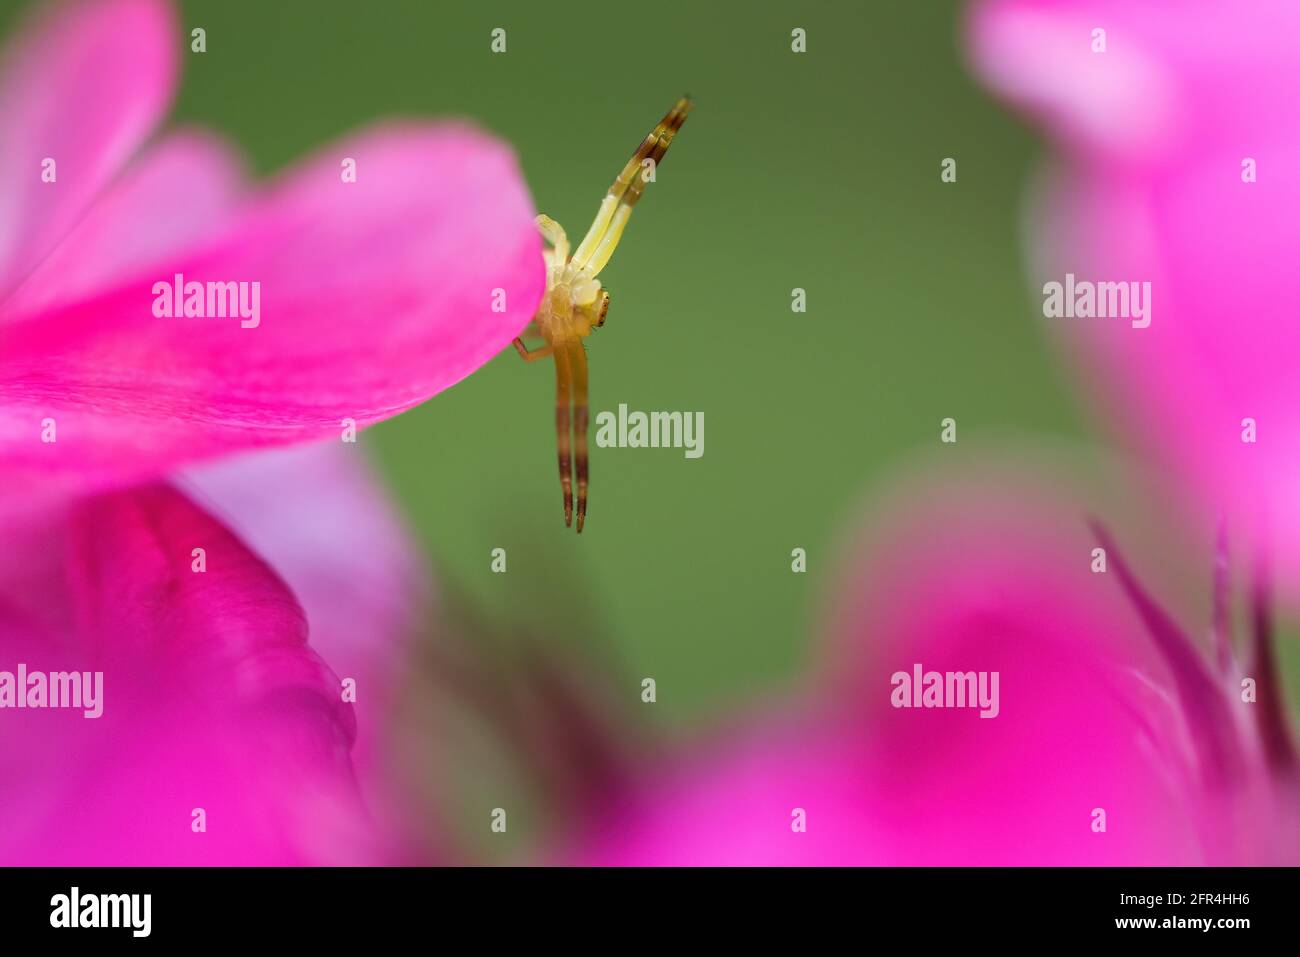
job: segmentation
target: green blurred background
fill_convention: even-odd
[[[1073,431],[1067,401],[1033,317],[1018,262],[1017,197],[1035,152],[1034,142],[969,80],[959,60],[956,3],[437,3],[424,1],[363,3],[183,2],[184,27],[206,27],[208,53],[188,56],[175,119],[219,127],[241,145],[258,173],[272,172],[349,129],[386,114],[469,116],[514,144],[537,206],[580,238],[614,174],[677,96],[689,92],[697,105],[647,192],[604,279],[613,296],[608,322],[588,340],[593,409],[698,410],[705,414],[705,455],[694,461],[671,449],[593,449],[590,518],[581,538],[563,527],[554,457],[553,371],[547,363],[524,365],[510,349],[467,380],[419,408],[364,434],[429,553],[481,601],[549,618],[551,629],[597,627],[631,675],[657,678],[659,721],[678,722],[729,706],[734,697],[778,687],[810,653],[808,638],[838,529],[859,505],[866,482],[902,452],[937,441],[941,418],[957,416],[963,439],[990,425]],[[491,574],[488,554],[499,545],[509,552],[509,573]],[[808,550],[809,573],[791,574],[791,548]],[[940,183],[940,161],[958,159],[958,183]],[[507,53],[489,52],[494,27],[507,29]],[[791,29],[807,30],[808,52],[791,52]],[[807,313],[790,310],[794,287],[807,289]],[[560,598],[582,601],[567,623]]]
[[[271,173],[354,127],[391,114],[470,117],[515,144],[538,207],[580,237],[609,182],[650,127],[682,92],[697,102],[603,279],[614,295],[608,323],[589,340],[593,409],[698,410],[705,414],[705,456],[687,461],[679,450],[593,449],[590,521],[581,539],[563,528],[555,466],[550,365],[523,365],[511,350],[428,404],[363,434],[419,538],[447,576],[479,603],[568,638],[578,631],[620,660],[634,697],[642,674],[659,682],[654,720],[678,727],[733,708],[736,702],[785,687],[814,651],[810,637],[833,572],[834,548],[872,481],[904,455],[937,444],[941,418],[956,416],[963,445],[1005,431],[1083,436],[1068,377],[1045,340],[1020,268],[1018,224],[1022,185],[1039,157],[1035,139],[976,86],[962,66],[958,4],[950,2],[533,3],[190,0],[180,5],[183,27],[207,29],[207,53],[187,54],[175,119],[219,128],[240,144],[257,174]],[[490,550],[508,549],[509,574],[490,573]],[[790,552],[807,548],[808,574],[791,574]],[[490,31],[507,29],[507,53],[490,53]],[[939,181],[944,157],[959,161],[956,184]],[[790,311],[794,287],[807,289],[807,313]],[[790,51],[795,26],[807,31],[807,53]],[[21,4],[5,5],[5,29]]]

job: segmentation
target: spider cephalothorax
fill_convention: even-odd
[[[513,344],[526,362],[553,355],[557,365],[556,422],[559,464],[566,526],[573,524],[573,475],[576,470],[577,490],[577,531],[582,532],[586,511],[588,480],[588,379],[584,337],[604,323],[610,298],[597,276],[611,258],[636,203],[691,108],[691,100],[682,97],[642,143],[610,187],[587,234],[572,255],[564,229],[548,216],[538,215],[536,223],[550,247],[544,254],[547,270],[546,292],[529,329],[547,344],[530,351],[518,337]]]

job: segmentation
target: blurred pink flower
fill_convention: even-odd
[[[0,714],[0,815],[7,821],[0,838],[0,861],[7,865],[279,864],[332,862],[366,857],[370,829],[348,758],[356,717],[341,699],[339,680],[307,644],[303,611],[281,579],[229,531],[172,487],[149,485],[84,499],[5,520],[6,557],[0,567],[0,672],[103,672],[96,717],[86,717],[83,708],[35,707],[30,686],[13,688],[30,706],[19,709],[11,696]],[[195,548],[203,548],[206,571],[194,571]],[[206,830],[195,830],[199,808]]]
[[[762,719],[703,748],[677,766],[652,768],[645,786],[624,796],[603,836],[571,858],[601,864],[1014,865],[1165,865],[1294,863],[1298,860],[1295,779],[1270,764],[1253,708],[1239,699],[1238,677],[1210,666],[1144,590],[1110,541],[1108,574],[1093,574],[1088,559],[1098,540],[1068,508],[1027,486],[967,479],[966,490],[912,483],[910,494],[860,538],[836,592],[823,672],[805,697],[809,705]],[[892,702],[892,676],[920,665],[925,671],[999,673],[997,716],[984,719],[975,708],[903,708]],[[1105,813],[1105,831],[1093,830],[1098,808]],[[807,831],[795,829],[797,811],[803,811]]]
[[[416,404],[475,370],[523,328],[541,292],[544,272],[529,198],[509,148],[463,124],[395,124],[332,146],[269,189],[247,192],[231,150],[207,133],[182,130],[139,150],[170,98],[181,39],[163,0],[61,2],[32,22],[7,51],[0,68],[0,459],[8,494],[0,519],[9,558],[0,557],[0,672],[103,672],[103,716],[50,708],[7,709],[0,725],[0,813],[11,825],[0,838],[0,861],[9,864],[213,864],[369,863],[427,858],[392,822],[408,812],[391,756],[390,713],[406,636],[425,608],[427,573],[356,447],[338,442],[345,418],[363,427]],[[153,286],[179,273],[193,281],[260,282],[265,308],[255,329],[233,319],[155,317]],[[232,458],[187,471],[178,488],[148,483],[159,474],[218,454],[325,437],[332,441]],[[196,808],[204,809],[206,833],[190,829]],[[206,571],[192,569],[194,548],[205,549]],[[355,683],[355,702],[342,698],[341,678]],[[339,174],[355,161],[355,183]]]
[[[355,717],[356,732],[349,755],[372,828],[365,834],[351,835],[377,862],[426,864],[437,851],[419,845],[416,830],[400,822],[420,819],[425,809],[411,805],[412,793],[400,749],[408,722],[399,712],[400,694],[416,651],[412,641],[433,610],[432,570],[406,531],[406,523],[357,446],[329,441],[226,458],[183,473],[177,483],[279,573],[301,605],[307,621],[310,645],[340,678],[353,681],[356,694],[348,706]]]
[[[163,0],[103,0],[58,4],[17,36],[0,67],[0,463],[11,487],[29,494],[127,483],[152,477],[182,463],[240,449],[341,435],[344,418],[364,426],[412,407],[471,373],[504,347],[529,320],[545,281],[530,197],[509,147],[465,124],[408,122],[372,129],[325,148],[269,187],[246,192],[231,150],[207,132],[178,131],[140,148],[168,106],[183,41]],[[155,282],[171,283],[177,273],[188,281],[260,283],[262,310],[257,328],[243,328],[240,318],[161,318],[154,316]],[[355,160],[356,182],[343,181],[346,160]],[[57,441],[41,441],[51,418]]]
[[[0,837],[0,865],[128,865],[429,863],[438,851],[414,843],[413,815],[394,748],[399,724],[391,710],[410,651],[406,639],[427,611],[429,576],[357,447],[331,442],[237,457],[184,474],[177,488],[155,484],[48,505],[2,522],[7,547],[0,559],[0,672],[103,672],[102,717],[86,718],[79,709],[17,708],[0,693],[0,816],[11,824]],[[203,808],[207,831],[191,831],[193,809]],[[204,571],[195,571],[195,548],[203,548]],[[351,680],[354,693],[344,700],[342,680]]]
[[[1283,588],[1300,595],[1300,487],[1293,478],[1300,461],[1300,378],[1300,327],[1294,314],[1300,288],[1300,182],[1292,172],[1300,161],[1300,71],[1296,67],[1300,6],[1290,0],[1152,0],[1136,4],[1127,0],[988,0],[972,6],[967,36],[975,70],[996,93],[1027,113],[1051,138],[1055,163],[1036,188],[1031,235],[1035,281],[1062,281],[1068,271],[1082,280],[1151,283],[1151,326],[1137,329],[1122,319],[1049,319],[1092,373],[1087,380],[1095,400],[1148,453],[1173,471],[1170,488],[1193,496],[1194,519],[1212,521],[1219,514],[1272,555]],[[1258,441],[1242,441],[1252,419]],[[1098,52],[1096,31],[1104,31],[1104,52]]]

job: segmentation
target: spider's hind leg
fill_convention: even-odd
[[[571,445],[571,405],[572,397],[570,359],[568,349],[560,348],[555,353],[556,376],[557,386],[555,408],[558,461],[563,498],[564,515],[566,528],[572,525],[573,501]]]
[[[577,488],[577,532],[582,533],[586,514],[588,491],[588,369],[584,345],[579,339],[569,347],[574,411],[573,426]]]

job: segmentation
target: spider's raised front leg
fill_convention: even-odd
[[[683,96],[648,135],[610,187],[588,232],[573,254],[571,265],[586,272],[591,277],[597,276],[608,262],[619,242],[633,207],[641,196],[647,181],[646,172],[655,170],[690,111],[692,102]]]
[[[534,220],[545,241],[550,245],[550,249],[544,251],[544,256],[548,269],[548,289],[555,285],[568,262],[570,249],[566,233],[560,224],[545,214],[539,214]]]

